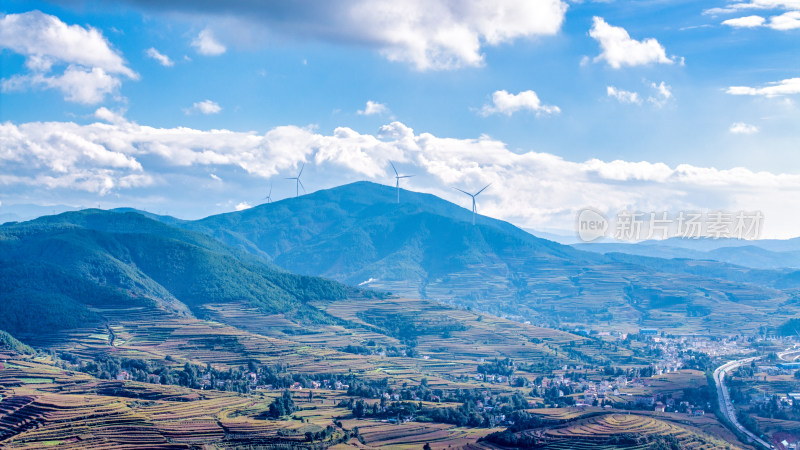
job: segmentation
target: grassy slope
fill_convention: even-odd
[[[472,306],[499,315],[510,315],[552,325],[566,323],[622,326],[627,329],[672,324],[673,331],[695,331],[757,325],[769,322],[771,314],[794,295],[781,290],[795,287],[796,282],[784,272],[749,269],[715,262],[669,260],[628,255],[600,255],[581,251],[536,237],[505,222],[479,216],[475,227],[471,223],[471,212],[431,195],[403,191],[398,206],[393,188],[365,182],[360,182],[256,207],[251,209],[179,224],[215,237],[233,246],[270,260],[292,272],[324,276],[354,285],[371,280],[370,286],[412,297],[429,298]],[[780,313],[789,317],[797,310],[789,301]]]
[[[229,248],[214,240],[199,234],[177,229],[133,213],[120,214],[95,210],[87,210],[0,227],[0,327],[15,333],[81,327],[103,322],[97,311],[141,307],[182,315],[202,314],[205,303],[245,302],[269,313],[285,313],[301,319],[325,321],[327,316],[307,304],[313,300],[343,298],[347,288],[334,282],[313,277],[295,276],[252,256]]]

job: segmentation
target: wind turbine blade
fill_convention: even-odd
[[[393,163],[393,162],[390,161],[390,165],[391,165],[396,175],[396,176],[400,176],[399,175]]]
[[[459,191],[470,196],[471,196],[473,195],[465,191],[458,188],[452,188]]]
[[[301,188],[302,188],[305,194],[306,191],[303,184],[302,183],[299,179],[297,180]]]
[[[300,171],[297,177],[298,179],[301,176],[304,169],[304,162],[301,167]]]
[[[477,193],[474,195],[476,196],[478,195],[486,189],[491,185],[491,183],[487,185]]]
[[[290,180],[294,180],[298,178],[294,177],[286,177],[285,179]]]
[[[409,178],[415,176],[413,175],[406,175],[402,176],[397,177],[399,178]]]

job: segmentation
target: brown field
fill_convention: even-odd
[[[616,435],[628,434],[635,436],[646,436],[650,435],[673,436],[679,440],[683,448],[700,449],[725,448],[738,448],[724,441],[693,428],[668,422],[657,418],[634,414],[612,413],[575,421],[566,425],[550,429],[544,432],[545,436],[557,439],[574,439],[584,441],[592,441],[603,442]]]

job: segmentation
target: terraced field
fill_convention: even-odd
[[[559,441],[579,441],[587,444],[596,443],[602,444],[621,436],[627,435],[637,437],[660,436],[671,436],[678,440],[682,448],[697,449],[736,448],[730,444],[721,440],[692,429],[652,417],[633,414],[606,414],[599,416],[576,421],[567,425],[550,429],[544,432],[544,436]],[[558,441],[552,445],[559,445]]]
[[[357,426],[364,441],[363,445],[369,448],[387,447],[401,449],[419,449],[427,443],[433,448],[469,448],[474,449],[497,448],[488,443],[478,443],[477,440],[497,429],[483,429],[461,428],[445,424],[427,424],[412,422],[400,424],[391,424],[384,422],[349,420],[344,422],[344,427],[348,428]]]
[[[334,427],[335,431],[326,441],[315,444],[340,448],[363,447],[419,448],[427,442],[435,448],[492,448],[478,443],[478,439],[495,430],[464,428],[443,424],[424,424],[412,422],[393,424],[374,420],[344,419],[341,428],[333,425],[337,419],[350,416],[350,411],[334,406],[346,397],[342,391],[314,390],[312,399],[305,392],[294,394],[294,400],[299,409],[290,420],[265,420],[260,418],[280,392],[271,391],[245,395],[209,390],[195,390],[174,386],[95,379],[85,374],[67,372],[49,364],[47,359],[27,360],[13,354],[0,354],[0,361],[5,361],[0,372],[0,448],[33,448],[52,447],[70,449],[94,448],[123,449],[143,448],[182,449],[210,445],[223,448],[260,446],[266,448],[300,448],[312,446],[305,434]],[[360,429],[363,443],[355,439],[347,439],[346,430]]]
[[[66,372],[40,361],[26,361],[5,353],[0,359],[6,361],[0,375],[0,447],[37,448],[57,445],[61,448],[188,448],[193,445],[210,444],[223,446],[284,444],[300,445],[306,442],[305,430],[312,428],[320,430],[333,425],[332,418],[348,412],[333,406],[339,394],[334,392],[320,392],[314,401],[299,395],[296,401],[302,412],[313,411],[302,419],[277,421],[258,419],[268,408],[277,392],[261,393],[246,396],[210,390],[194,390],[179,387],[130,382],[97,380],[86,375]],[[344,430],[337,428],[327,441],[334,443],[345,438]],[[315,412],[321,408],[327,410],[325,415]]]

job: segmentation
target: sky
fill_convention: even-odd
[[[478,198],[478,212],[530,229],[572,233],[578,211],[588,207],[610,216],[626,210],[675,214],[681,211],[761,211],[765,217],[761,237],[786,238],[800,235],[800,109],[800,0],[667,1],[451,0],[226,1],[198,0],[128,0],[119,2],[4,0],[0,6],[0,219],[79,207],[133,207],[186,219],[260,205],[271,188],[273,201],[296,195],[292,178],[304,167],[302,181],[308,192],[362,180],[394,185],[393,161],[401,173],[416,175],[401,182],[405,188],[432,193],[469,208],[472,201],[453,187],[473,192],[491,184]]]

